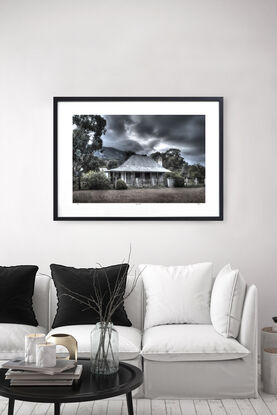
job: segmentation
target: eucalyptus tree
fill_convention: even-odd
[[[98,158],[94,156],[94,151],[102,149],[103,143],[102,137],[106,132],[106,119],[99,115],[74,115],[73,118],[73,179],[78,179],[78,188],[81,188],[81,174],[93,170],[97,170],[98,162]]]

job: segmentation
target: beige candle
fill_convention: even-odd
[[[41,367],[52,367],[56,366],[56,345],[51,343],[42,343],[36,345],[36,366]]]
[[[25,362],[30,363],[35,363],[36,361],[36,345],[39,343],[44,343],[45,341],[45,334],[39,333],[33,333],[35,334],[30,334],[25,336]]]

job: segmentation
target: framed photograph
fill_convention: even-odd
[[[54,220],[223,220],[223,97],[218,97],[54,97]]]

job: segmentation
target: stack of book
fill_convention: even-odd
[[[75,361],[69,360],[58,360],[55,367],[44,368],[38,367],[33,363],[27,363],[23,360],[10,360],[1,366],[8,369],[4,378],[10,380],[10,386],[71,386],[73,382],[77,382],[80,378],[82,373],[83,365],[77,365]]]

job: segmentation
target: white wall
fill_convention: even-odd
[[[248,282],[258,284],[260,300],[260,324],[270,324],[270,317],[277,314],[277,273],[275,268],[277,219],[276,155],[277,151],[276,120],[277,105],[276,50],[277,29],[276,22],[277,0],[139,0],[107,0],[103,1],[89,0],[1,0],[0,5],[0,138],[1,192],[0,215],[0,264],[7,265],[25,263],[38,264],[42,272],[48,273],[50,262],[79,266],[93,266],[97,262],[108,264],[120,262],[127,254],[132,242],[132,264],[147,263],[178,264],[209,260],[214,262],[216,271],[229,261],[236,267],[240,268]],[[52,96],[225,96],[225,221],[216,223],[212,222],[52,222]]]

